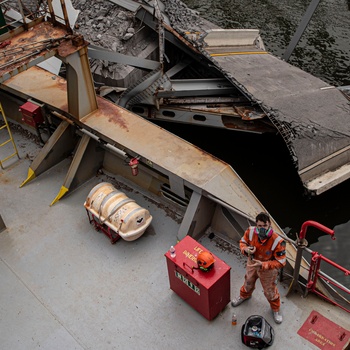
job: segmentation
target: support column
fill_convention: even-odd
[[[66,64],[67,78],[68,112],[79,120],[83,117],[98,109],[96,94],[94,87],[92,76],[88,59],[87,48],[86,46],[78,51],[66,57],[58,57]]]

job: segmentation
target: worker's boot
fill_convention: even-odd
[[[283,319],[283,318],[280,312],[278,311],[271,311],[273,312],[273,316],[275,323],[279,324],[282,323]]]
[[[234,307],[238,306],[245,301],[249,299],[250,299],[250,297],[246,298],[241,298],[239,295],[236,299],[235,297],[231,302],[231,305]]]

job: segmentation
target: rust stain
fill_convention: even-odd
[[[56,83],[57,83],[54,87],[55,91],[58,87],[59,90],[66,92],[67,90],[67,84],[66,80],[63,79],[63,78],[56,76],[55,77]]]
[[[108,122],[113,123],[128,131],[127,121],[125,119],[123,115],[123,113],[118,106],[113,105],[112,103],[102,98],[98,98],[98,105],[100,110],[103,111],[103,116],[105,116],[108,118]]]
[[[0,182],[4,184],[10,183],[10,179],[2,174],[0,172]]]
[[[66,112],[70,112],[68,110],[68,104],[67,103],[65,104],[60,106],[60,109]]]
[[[51,77],[52,80],[54,80],[54,83],[50,84],[50,83],[45,85],[45,91],[52,90],[51,94],[53,92],[57,94],[57,90],[63,91],[66,95],[67,89],[67,81],[63,78],[59,76],[57,76],[53,74]],[[39,68],[35,67],[38,69],[41,69]],[[33,74],[35,75],[35,71]],[[35,69],[33,68],[32,68],[30,69]]]
[[[30,62],[39,57],[50,57],[49,51],[60,51],[60,55],[64,57],[73,53],[81,48],[82,46],[77,47],[72,44],[71,35],[68,35],[67,29],[57,26],[54,27],[50,22],[45,22],[38,24],[28,30],[18,34],[10,38],[11,44],[1,49],[0,50],[0,75],[4,75],[9,72],[12,75],[17,74],[16,69],[20,72],[28,68]],[[88,44],[86,41],[83,46]]]
[[[62,57],[67,57],[73,53],[80,50],[82,48],[88,46],[88,42],[84,41],[82,45],[78,46],[74,46],[71,39],[74,39],[74,37],[71,37],[70,40],[62,41],[58,48],[58,54]]]

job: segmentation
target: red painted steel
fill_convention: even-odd
[[[307,228],[310,226],[312,226],[330,235],[333,240],[335,240],[334,234],[334,230],[330,229],[327,227],[317,222],[310,220],[308,220],[302,224],[301,230],[299,234],[299,239],[301,240],[305,239]]]
[[[308,318],[299,330],[298,334],[306,339],[315,345],[319,348],[325,350],[343,350],[348,349],[350,342],[350,331],[342,327],[323,316],[319,313],[315,311],[312,311]]]
[[[138,168],[139,160],[136,158],[132,158],[129,163],[129,167],[130,166],[132,170],[132,174],[133,176],[137,176],[138,174]]]
[[[111,229],[111,228],[104,224],[100,222],[101,221],[97,218],[87,210],[86,210],[89,220],[90,224],[93,224],[95,229],[104,233],[110,240],[112,244],[114,244],[119,240],[120,236],[120,235]]]
[[[205,272],[197,268],[196,256],[203,251],[210,251],[189,236],[187,236],[175,246],[176,252],[176,256],[172,258],[169,251],[165,254],[169,276],[170,288],[191,306],[209,320],[215,318],[226,306],[230,300],[230,272],[231,268],[223,261],[213,254],[215,259],[214,266],[210,271]]]
[[[338,288],[343,292],[348,295],[347,301],[350,295],[349,291],[340,284],[333,280],[328,278],[320,273],[320,265],[322,260],[332,266],[343,272],[346,276],[350,276],[350,271],[341,266],[337,264],[331,260],[323,256],[317,252],[312,252],[312,256],[310,266],[308,281],[306,285],[307,289],[312,292],[320,296],[326,300],[350,313],[350,309],[347,308],[342,305],[331,299],[322,293],[319,292],[316,287],[318,278],[323,279],[328,284]]]
[[[308,281],[306,285],[307,291],[310,291],[318,295],[324,299],[341,308],[350,313],[350,310],[341,304],[337,302],[335,298],[330,298],[326,295],[320,292],[317,288],[317,282],[319,278],[326,282],[327,284],[337,288],[349,296],[350,292],[339,283],[327,277],[321,273],[320,265],[322,260],[341,271],[347,276],[350,276],[350,271],[332,261],[332,260],[326,258],[316,252],[311,252],[312,255],[308,277]],[[335,239],[334,234],[334,230],[330,229],[323,225],[317,222],[309,220],[303,223],[299,235],[299,242],[306,242],[305,238],[307,229],[310,225],[330,235],[333,241]],[[297,260],[295,264],[295,269],[299,269]]]
[[[23,116],[22,121],[31,126],[36,127],[38,123],[39,124],[43,124],[44,120],[41,110],[41,107],[38,105],[28,101],[21,106],[19,108],[20,113],[21,112]]]

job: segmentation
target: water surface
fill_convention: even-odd
[[[335,86],[350,85],[350,0],[321,0],[302,37],[290,58],[289,62]],[[184,0],[187,6],[199,12],[201,16],[225,28],[255,28],[259,29],[267,50],[277,56],[282,57],[302,19],[311,1],[298,0]]]

